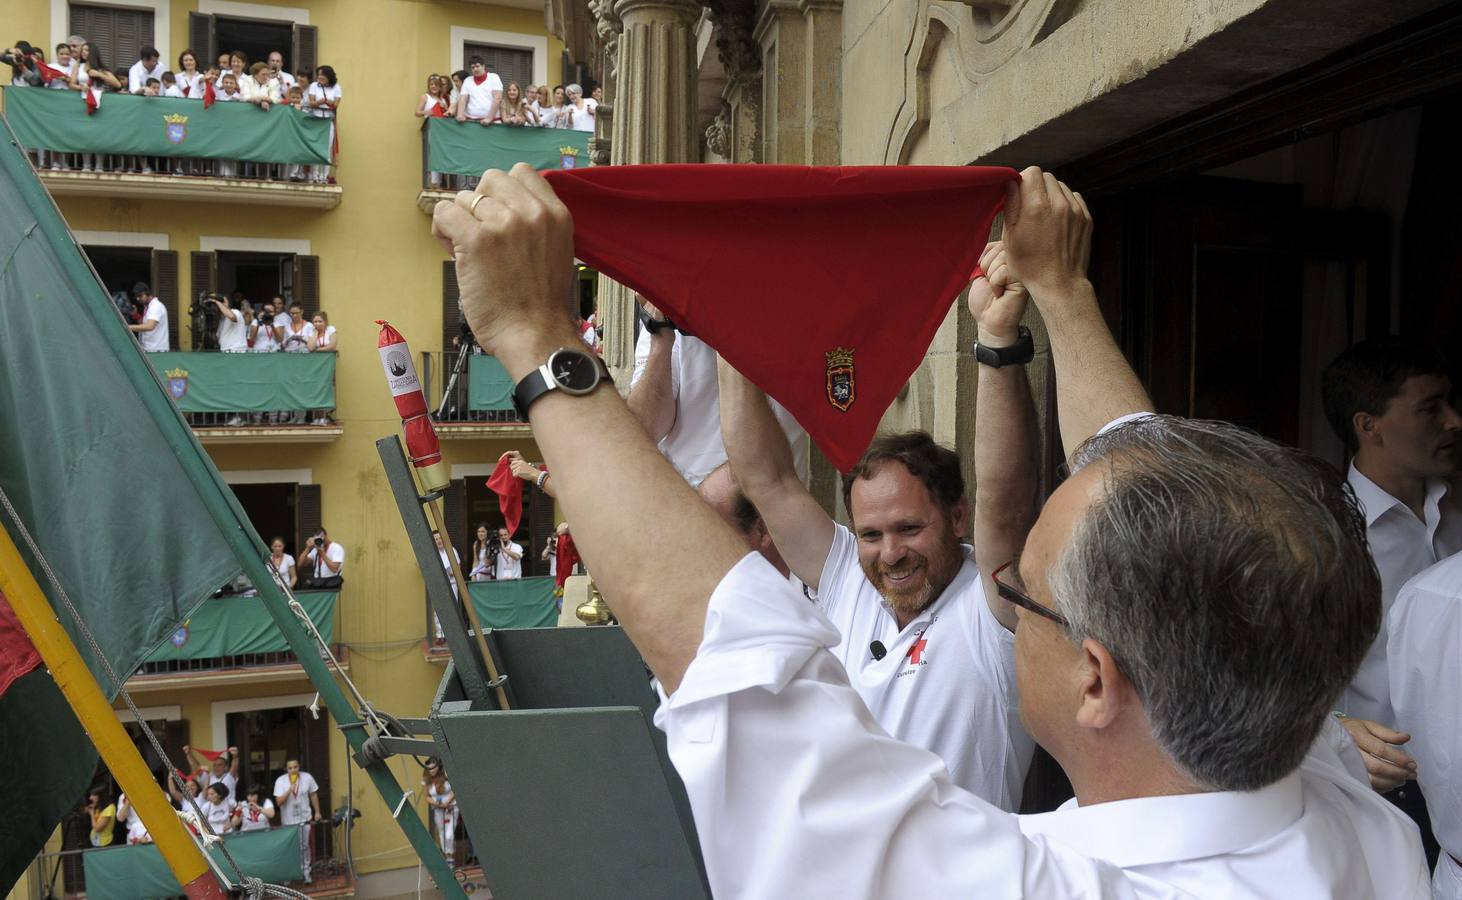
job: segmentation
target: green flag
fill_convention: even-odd
[[[194,485],[211,482],[219,492],[210,501],[231,503],[239,523],[247,521],[141,352],[7,126],[0,154],[0,362],[0,486],[61,587],[95,636],[95,648],[77,631],[59,593],[8,512],[0,506],[0,518],[107,696],[121,687],[103,675],[98,650],[123,680],[207,598],[242,569]],[[64,701],[5,608],[0,616],[0,655],[20,663],[0,673],[0,810],[0,888],[9,889],[66,811],[82,800],[96,759]]]

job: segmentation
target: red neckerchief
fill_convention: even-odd
[[[480,85],[484,83],[487,77],[487,73],[479,76],[472,76],[475,83]]]

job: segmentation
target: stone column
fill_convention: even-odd
[[[696,27],[704,7],[694,0],[616,0],[613,9],[623,27],[618,39],[618,65],[616,69],[611,160],[614,164],[689,163],[699,160],[699,141],[696,132]],[[633,365],[635,306],[632,292],[601,275],[597,310],[604,327],[603,356],[622,394],[627,392]]]

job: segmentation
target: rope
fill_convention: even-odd
[[[212,829],[175,768],[171,764],[165,751],[99,645],[88,625],[82,617],[12,504],[6,492],[0,487],[0,503],[42,570],[54,593],[61,601],[80,634],[101,665],[114,690],[121,697],[159,759],[167,763],[170,778],[176,789],[191,808],[192,813],[205,833],[204,845],[215,844],[237,877],[234,885],[244,885],[249,897],[256,900],[268,894],[292,900],[309,900],[308,896],[284,887],[265,883],[260,879],[245,875],[225,844]],[[203,857],[214,867],[213,859],[205,852]]]

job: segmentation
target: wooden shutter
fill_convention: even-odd
[[[466,479],[453,479],[443,493],[444,505],[443,517],[448,534],[444,536],[457,550],[463,561],[467,562],[471,552],[472,540],[476,537],[470,534],[470,526],[467,520]]]
[[[306,69],[312,72],[316,66],[317,54],[318,26],[294,24],[293,29],[292,52],[288,67],[291,72]]]
[[[453,348],[452,340],[459,334],[461,320],[459,291],[456,277],[454,260],[447,260],[442,262],[442,311],[443,333],[442,351],[451,352]]]
[[[464,63],[474,56],[480,56],[490,72],[496,73],[503,82],[504,88],[512,81],[525,88],[533,80],[533,52],[525,49],[468,43],[464,45]]]
[[[307,708],[301,707],[298,712],[301,729],[301,768],[313,776],[319,788],[318,797],[322,817],[328,820],[332,809],[330,799],[330,782],[329,737],[332,726],[329,717],[315,718]],[[311,829],[313,846],[317,849],[316,860],[325,855],[318,852],[328,845],[329,828],[316,827]]]
[[[209,251],[194,251],[190,254],[191,280],[191,291],[188,299],[190,304],[197,303],[202,293],[216,291],[217,273],[217,262],[216,253]],[[216,336],[192,334],[190,347],[195,350],[206,349],[211,342],[211,349],[218,349]]]
[[[293,300],[302,304],[305,321],[309,321],[320,308],[319,261],[317,256],[296,255],[294,259]]]
[[[215,63],[218,52],[216,48],[216,35],[213,15],[189,12],[189,49],[193,50],[197,58],[199,71],[205,71]]]
[[[185,310],[187,306],[179,303],[179,254],[175,251],[154,250],[152,254],[151,275],[151,284],[154,294],[161,300],[168,312],[168,336],[170,349],[180,349],[179,334],[180,307]]]
[[[295,558],[299,557],[305,546],[305,542],[322,528],[322,511],[321,486],[317,484],[302,484],[296,486],[295,498],[296,522]]]
[[[164,732],[160,737],[163,748],[172,766],[188,770],[192,767],[186,763],[182,748],[191,744],[190,737],[190,723],[186,720],[169,720],[164,723]]]
[[[555,530],[553,499],[541,490],[524,486],[524,491],[530,495],[527,505],[527,515],[528,535],[525,548],[525,556],[532,561],[530,573],[536,575],[549,575],[549,562],[539,558],[548,538]]]

